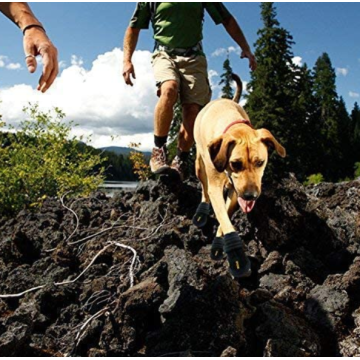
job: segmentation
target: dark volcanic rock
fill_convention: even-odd
[[[319,356],[321,350],[319,337],[305,320],[296,315],[292,310],[282,305],[275,302],[269,301],[259,306],[258,313],[259,311],[258,320],[259,325],[256,329],[256,334],[258,339],[264,346],[263,356],[279,357],[278,356],[284,357],[287,356],[291,357],[304,356]]]
[[[359,181],[336,184],[322,184],[304,189],[291,174],[279,184],[264,185],[263,193],[251,214],[235,213],[232,220],[247,247],[253,270],[251,278],[235,281],[228,273],[226,261],[213,262],[209,255],[211,242],[215,235],[217,223],[213,216],[202,230],[195,228],[191,220],[201,196],[199,183],[190,181],[182,184],[163,175],[159,180],[142,183],[134,192],[123,192],[112,200],[101,193],[97,193],[88,198],[66,201],[66,205],[77,213],[79,221],[55,199],[47,199],[37,213],[22,211],[13,219],[0,219],[0,294],[17,294],[34,287],[38,288],[18,297],[0,299],[0,356],[231,356],[359,356],[360,334],[360,185]]]
[[[305,303],[305,311],[308,318],[311,322],[316,323],[322,326],[326,327],[330,326],[334,328],[340,323],[347,313],[347,309],[349,304],[349,299],[348,294],[344,291],[335,290],[325,285],[318,285],[309,292],[308,299]]]
[[[238,284],[232,280],[228,274],[224,276],[215,273],[211,268],[211,264],[202,258],[204,253],[194,258],[183,250],[172,247],[166,250],[164,259],[168,268],[168,282],[169,286],[167,297],[159,308],[162,324],[160,330],[152,336],[149,346],[153,348],[152,355],[159,355],[173,351],[180,351],[184,349],[190,349],[201,352],[207,351],[211,354],[219,355],[224,348],[224,344],[238,348],[244,346],[245,340],[243,322],[252,315],[250,310],[239,300],[240,294],[240,289]],[[189,334],[198,334],[190,337]],[[167,334],[172,334],[171,339]],[[189,319],[195,319],[189,323]]]

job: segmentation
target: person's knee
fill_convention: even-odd
[[[164,83],[163,83],[161,87],[161,98],[162,98],[169,102],[174,103],[177,101],[178,95],[178,86],[176,81],[168,81]]]

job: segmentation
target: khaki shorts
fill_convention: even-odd
[[[174,80],[178,83],[180,95],[181,104],[197,104],[204,107],[211,99],[211,90],[208,79],[207,66],[207,61],[205,56],[200,55],[196,55],[189,57],[175,56],[171,56],[164,52],[158,52],[153,55],[152,64],[154,72],[156,83],[159,88],[165,81]]]

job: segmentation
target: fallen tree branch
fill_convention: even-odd
[[[112,246],[116,246],[131,250],[134,255],[129,269],[130,287],[132,287],[134,283],[134,266],[137,257],[137,253],[132,247],[115,242],[109,242],[105,247],[98,252],[84,270],[74,279],[61,282],[56,282],[52,284],[55,286],[61,286],[74,283],[82,277],[89,269],[93,264],[98,257],[109,248]],[[16,294],[8,294],[0,295],[0,298],[13,298],[20,297],[30,292],[38,290],[43,288],[47,285],[42,285],[24,291],[20,293]]]
[[[60,197],[60,201],[63,207],[69,211],[75,216],[76,220],[76,226],[72,233],[70,235],[65,241],[66,242],[68,242],[74,235],[77,231],[80,223],[78,215],[75,212],[75,211],[68,207],[64,204],[64,199],[67,194],[71,193],[71,191],[69,191]]]

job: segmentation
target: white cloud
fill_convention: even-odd
[[[22,69],[22,67],[20,63],[15,63],[11,62],[8,56],[0,55],[0,68],[5,68],[9,70],[18,70]]]
[[[296,56],[292,58],[292,61],[294,65],[299,66],[301,67],[302,65],[302,57],[298,56]]]
[[[84,62],[82,58],[75,55],[72,55],[71,58],[71,65],[77,66],[81,66],[80,67],[84,64]]]
[[[219,48],[214,51],[211,55],[213,57],[225,56],[228,53],[234,53],[240,56],[240,49],[239,47],[235,48],[234,46],[231,46],[227,48]]]
[[[208,76],[210,85],[213,92],[216,88],[217,88],[219,87],[218,82],[220,81],[213,78],[218,78],[219,76],[218,72],[214,70],[210,69],[208,72]]]
[[[6,65],[6,69],[11,70],[18,70],[22,69],[22,67],[20,63],[10,63]]]
[[[136,75],[133,88],[124,84],[121,72],[122,68],[123,53],[121,49],[116,48],[111,51],[99,55],[87,69],[84,64],[84,60],[74,54],[69,60],[59,62],[63,70],[49,90],[43,95],[30,85],[22,84],[15,85],[9,88],[0,88],[0,112],[7,123],[16,126],[25,116],[22,112],[22,108],[30,103],[38,103],[41,110],[47,111],[57,106],[65,112],[67,120],[73,120],[78,126],[74,128],[72,135],[92,136],[92,145],[96,147],[112,146],[128,146],[130,142],[141,143],[141,150],[150,151],[153,146],[153,114],[157,100],[155,82],[151,66],[151,58],[152,54],[148,51],[135,51],[133,58]],[[221,89],[218,85],[219,75],[215,70],[209,70],[209,81],[215,93]],[[37,58],[39,67],[41,67],[41,58]],[[110,140],[112,136],[116,136],[115,141]],[[243,88],[246,89],[246,81]]]
[[[151,53],[147,51],[135,51],[133,58],[136,75],[133,88],[124,83],[121,72],[123,53],[119,48],[98,56],[89,70],[83,67],[83,60],[75,55],[71,59],[72,65],[64,69],[52,86],[44,95],[28,85],[21,84],[5,89],[0,89],[0,112],[3,116],[3,120],[9,124],[16,125],[23,119],[22,108],[30,102],[38,102],[41,110],[47,110],[57,106],[65,112],[68,120],[72,120],[79,125],[73,133],[87,135],[92,133],[93,145],[97,147],[112,145],[127,146],[130,141],[143,143],[141,149],[150,150],[153,139],[150,135],[153,131],[153,111],[157,102],[155,82],[151,68]],[[119,139],[111,142],[111,135],[120,135]]]
[[[7,61],[7,57],[2,55],[0,55],[0,68],[6,67],[5,66],[5,62]]]
[[[219,48],[215,50],[211,55],[212,57],[216,57],[226,55],[227,51],[225,48]]]
[[[338,75],[347,76],[348,72],[348,69],[346,68],[336,68],[336,74]]]
[[[58,64],[60,70],[61,69],[66,68],[66,62],[64,60],[60,60]]]
[[[241,99],[240,104],[243,108],[246,104],[247,102],[247,99]]]
[[[359,98],[360,96],[360,94],[355,92],[350,91],[349,94],[350,97],[355,98]]]

